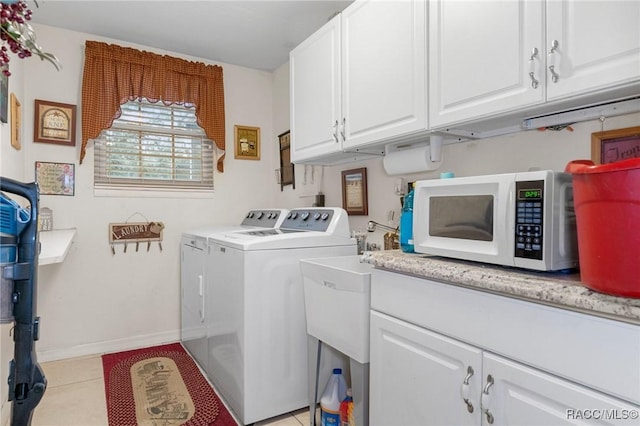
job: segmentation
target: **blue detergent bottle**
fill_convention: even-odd
[[[413,226],[413,208],[414,188],[414,184],[412,184],[412,188],[409,193],[405,196],[400,219],[400,246],[402,251],[406,253],[414,253]]]

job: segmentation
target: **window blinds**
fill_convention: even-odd
[[[213,190],[214,146],[213,142],[207,139],[203,130],[197,123],[194,108],[189,105],[172,105],[166,106],[160,102],[153,104],[142,100],[128,102],[121,106],[121,116],[114,120],[110,128],[103,131],[95,142],[94,173],[94,183],[96,187],[135,187],[177,189],[196,189]]]

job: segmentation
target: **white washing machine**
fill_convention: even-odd
[[[205,263],[208,293],[209,357],[206,371],[218,391],[243,424],[247,424],[309,406],[308,346],[300,259],[357,254],[356,242],[350,236],[346,211],[339,208],[307,208],[291,210],[280,227],[275,229],[229,232],[209,238],[210,252]],[[331,307],[327,307],[327,314],[331,315]]]
[[[206,368],[208,356],[207,343],[206,302],[205,273],[204,265],[207,237],[220,233],[236,230],[263,229],[274,228],[280,225],[289,211],[285,209],[262,209],[248,211],[240,225],[228,225],[206,227],[184,232],[181,239],[181,342],[202,368]]]

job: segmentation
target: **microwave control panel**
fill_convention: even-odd
[[[537,180],[535,181],[516,181],[515,237],[515,257],[542,260],[543,256],[543,235],[544,223],[543,219],[544,205],[544,180]]]

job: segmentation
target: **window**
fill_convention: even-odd
[[[162,102],[152,103],[145,100],[127,101],[121,108],[121,116],[114,120],[110,128],[102,131],[99,137],[95,140],[94,181],[95,188],[112,188],[116,187],[131,188],[187,189],[213,190],[214,146],[213,142],[207,139],[203,129],[198,125],[193,106],[173,104],[166,107]]]

